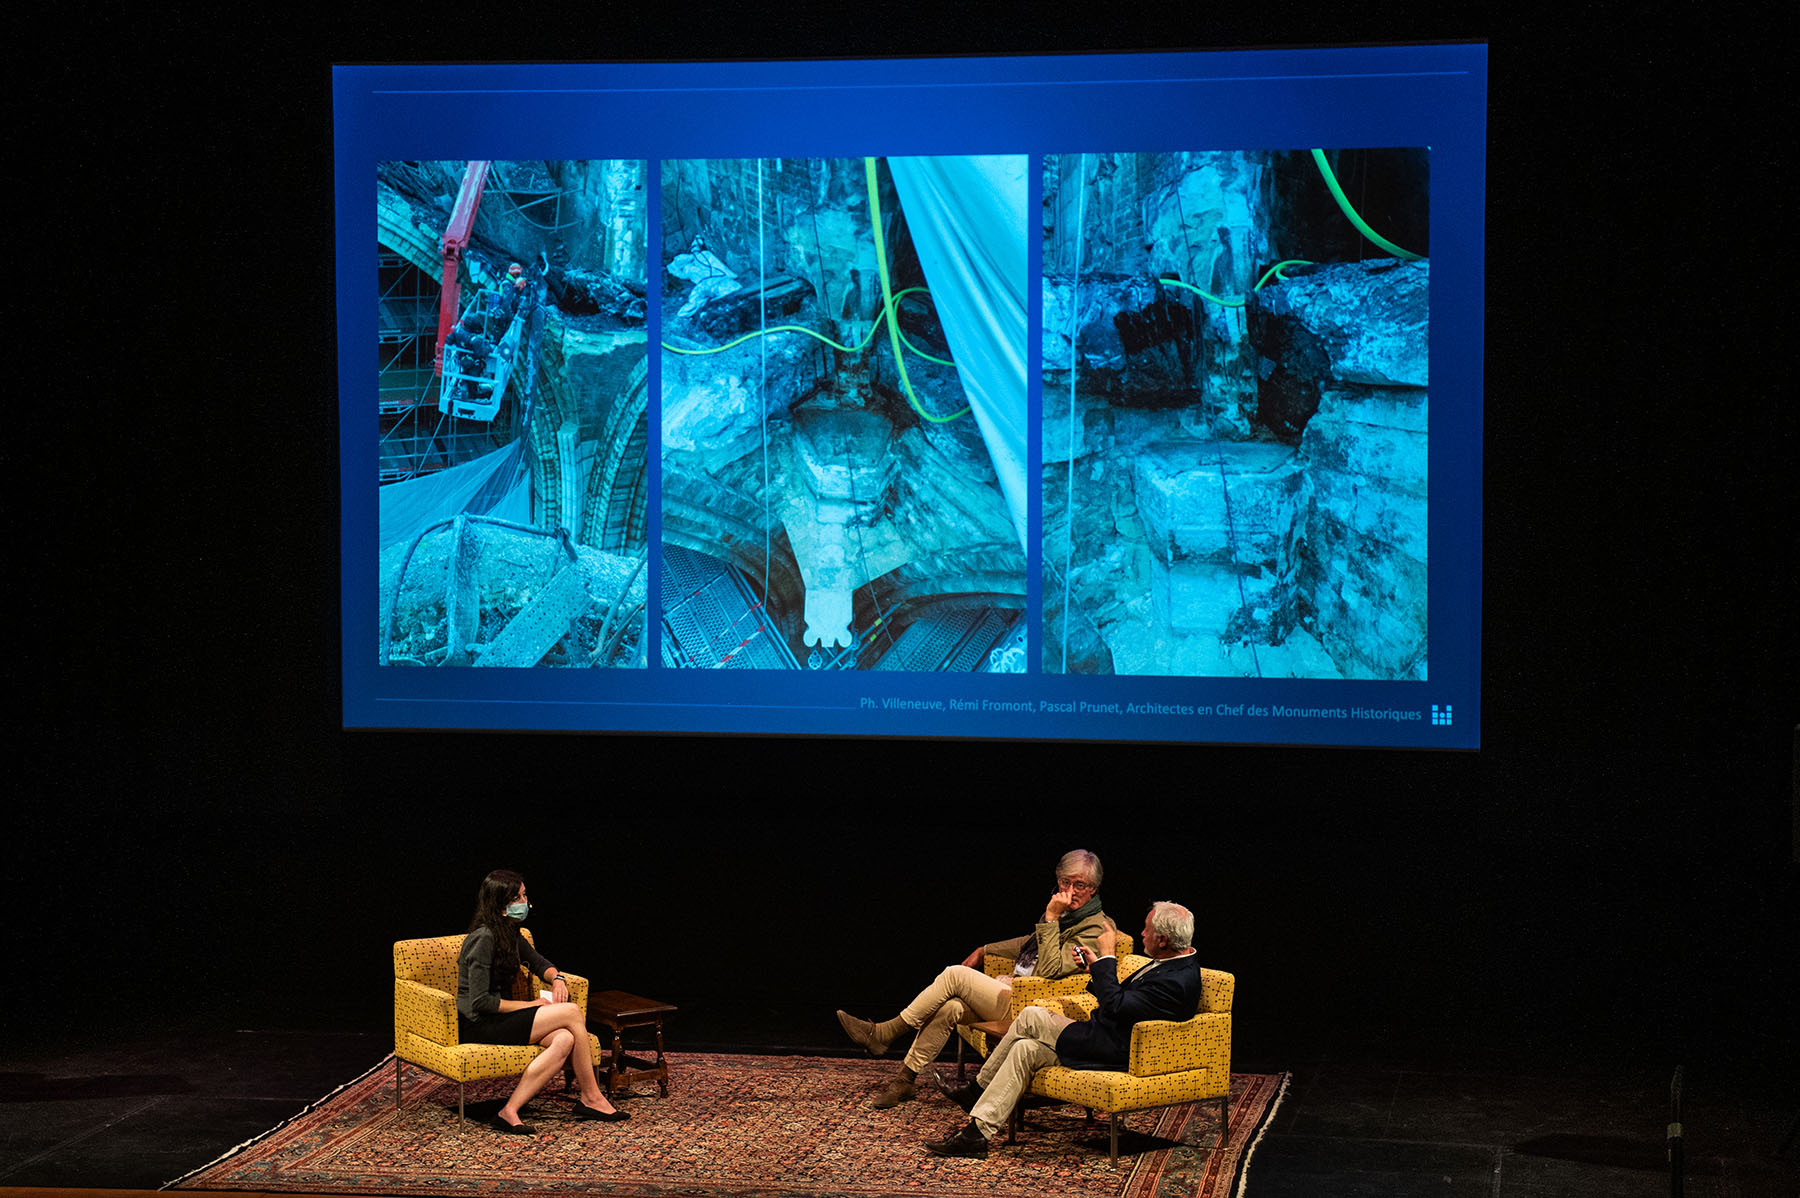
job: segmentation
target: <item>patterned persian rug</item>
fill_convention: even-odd
[[[574,1191],[610,1195],[776,1198],[844,1198],[901,1194],[959,1198],[1037,1198],[1049,1194],[1103,1198],[1237,1198],[1257,1139],[1285,1089],[1286,1075],[1233,1075],[1229,1146],[1218,1150],[1217,1104],[1174,1107],[1131,1115],[1121,1130],[1119,1165],[1109,1163],[1105,1120],[1087,1124],[1082,1109],[1055,1104],[1027,1108],[1025,1127],[1014,1145],[997,1144],[985,1160],[945,1159],[928,1155],[921,1143],[950,1134],[967,1119],[940,1091],[922,1084],[918,1099],[886,1112],[870,1108],[868,1098],[896,1069],[887,1061],[741,1055],[670,1054],[671,1093],[663,1100],[649,1082],[618,1101],[632,1118],[613,1124],[577,1120],[559,1080],[524,1109],[536,1137],[502,1135],[475,1117],[458,1123],[455,1084],[406,1065],[404,1109],[395,1111],[392,1057],[279,1127],[165,1188],[349,1194],[549,1195]],[[469,1085],[468,1100],[497,1106],[513,1083],[497,1081]]]

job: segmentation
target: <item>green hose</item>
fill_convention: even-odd
[[[970,409],[966,407],[948,416],[936,416],[926,411],[916,397],[907,374],[895,310],[886,258],[878,196],[876,158],[865,157],[865,168],[877,262],[884,300],[884,309],[900,379],[909,403],[921,418],[934,423],[947,423],[967,413]]]
[[[814,330],[799,325],[780,325],[746,334],[720,346],[704,349],[692,349],[677,347],[665,341],[660,343],[664,350],[682,355],[701,356],[722,352],[750,340],[778,332],[797,332],[814,338],[843,352],[858,353],[867,348],[880,322],[879,316],[863,340],[857,346],[846,346]],[[901,339],[906,348],[916,356],[944,366],[955,366],[954,362],[936,357],[917,348],[901,332]],[[897,304],[908,295],[918,293],[930,295],[925,287],[911,287],[893,295],[893,304]]]
[[[1311,260],[1287,259],[1276,263],[1265,272],[1253,289],[1253,291],[1260,291],[1267,284],[1271,277],[1283,282],[1288,281],[1286,275],[1281,273],[1284,267],[1302,265],[1315,265]]]
[[[683,349],[663,341],[662,348],[678,354],[698,356],[718,353],[755,338],[782,331],[798,332],[810,336],[844,352],[857,353],[866,348],[873,339],[876,324],[872,324],[868,334],[857,346],[846,346],[814,330],[796,325],[780,325],[746,334],[722,345],[706,349]],[[894,297],[894,303],[915,292],[928,292],[922,287],[907,288]],[[930,357],[918,350],[914,350],[919,356]]]
[[[1174,278],[1158,277],[1157,282],[1176,286],[1193,292],[1222,306],[1229,307],[1244,307],[1246,298],[1228,299],[1218,297],[1196,286]],[[1288,259],[1279,262],[1269,268],[1254,287],[1253,292],[1262,290],[1272,277],[1282,281],[1288,281],[1285,274],[1280,273],[1284,267],[1299,265],[1314,265],[1310,260]]]
[[[925,360],[947,367],[955,367],[954,361],[942,359],[918,349],[905,335],[903,331],[899,331],[900,339],[909,352]],[[915,287],[903,290],[894,296],[894,305],[897,314],[898,302],[909,294],[915,292],[920,292],[929,295],[928,291],[922,287]]]
[[[1244,298],[1232,300],[1216,296],[1199,287],[1176,279],[1158,277],[1158,282],[1183,288],[1217,304],[1228,307],[1242,307],[1246,302]]]
[[[1377,234],[1359,215],[1347,198],[1321,149],[1312,149],[1311,153],[1316,164],[1340,209],[1358,230],[1371,242],[1386,251],[1404,260],[1417,260],[1423,256],[1404,249]]]
[[[746,334],[720,346],[704,349],[689,349],[677,347],[665,341],[661,343],[662,348],[670,352],[684,355],[701,356],[722,352],[750,340],[771,334],[786,331],[801,333],[812,337],[842,351],[855,353],[866,347],[870,338],[865,338],[863,342],[855,347],[843,345],[828,337],[811,329],[796,325],[778,325]]]

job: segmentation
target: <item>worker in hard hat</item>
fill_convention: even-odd
[[[527,286],[527,278],[521,263],[514,262],[509,265],[505,276],[497,283],[494,291],[487,297],[484,306],[488,315],[488,332],[497,339],[503,336],[513,317],[521,307]]]
[[[471,309],[452,330],[447,339],[448,344],[456,353],[455,371],[462,379],[462,384],[470,398],[484,398],[493,391],[487,365],[494,350],[494,344],[483,333],[483,321],[477,310]]]

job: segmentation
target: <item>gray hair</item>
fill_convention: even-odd
[[[1076,849],[1064,854],[1056,866],[1056,876],[1060,878],[1073,875],[1079,872],[1087,877],[1097,891],[1101,883],[1103,870],[1099,858],[1093,852],[1083,849]]]
[[[1194,918],[1187,908],[1170,901],[1163,900],[1153,903],[1148,923],[1160,938],[1168,942],[1175,950],[1184,951],[1191,947],[1194,928]]]

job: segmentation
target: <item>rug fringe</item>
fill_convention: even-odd
[[[159,1186],[158,1191],[169,1190],[180,1183],[235,1156],[266,1139],[330,1100],[338,1094],[387,1066],[395,1059],[391,1052],[380,1061],[270,1128],[230,1148],[213,1160],[197,1167]]]
[[[1278,1091],[1259,1121],[1250,1144],[1244,1149],[1237,1166],[1237,1183],[1233,1190],[1233,1198],[1244,1198],[1252,1157],[1286,1094],[1292,1078],[1292,1072],[1282,1072]]]

